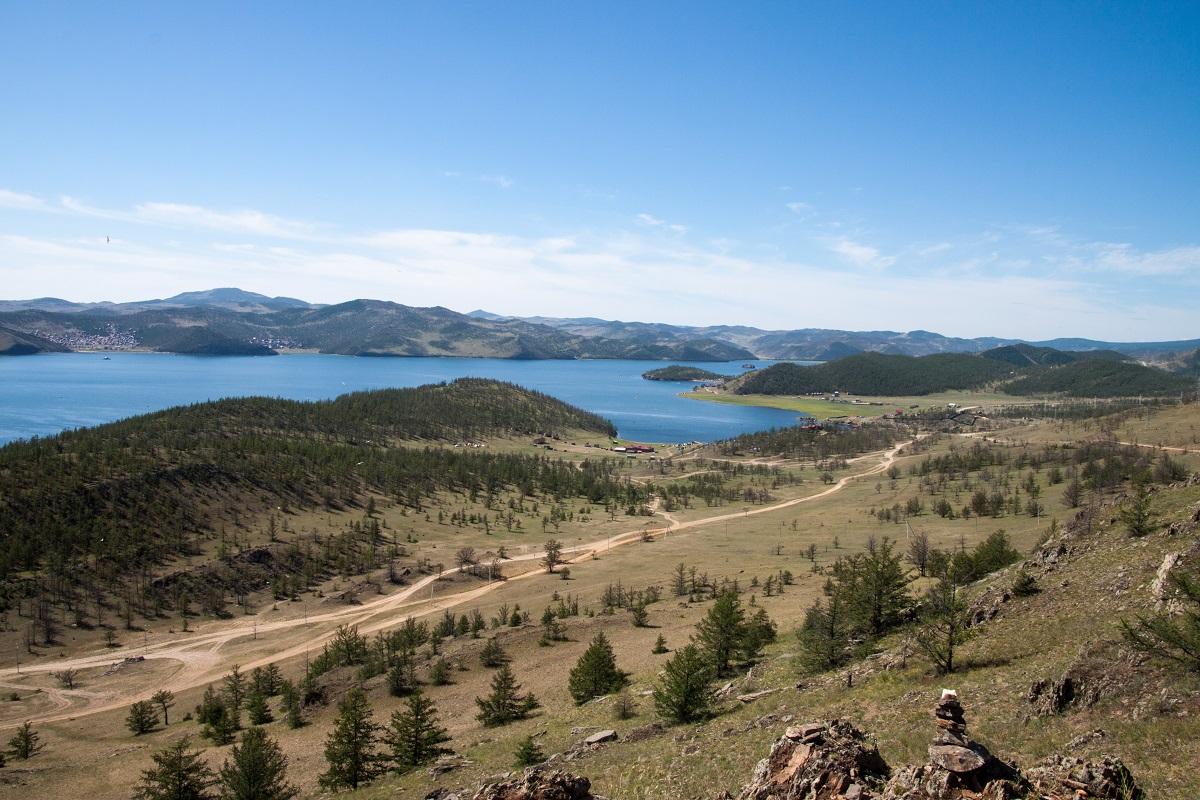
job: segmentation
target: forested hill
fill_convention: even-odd
[[[41,337],[16,330],[0,326],[0,355],[29,355],[46,352],[65,352],[67,348]]]
[[[57,441],[71,447],[81,439],[100,444],[117,436],[152,446],[166,439],[178,440],[224,433],[296,434],[312,438],[329,437],[347,441],[403,442],[417,440],[451,440],[507,434],[528,434],[577,429],[612,436],[617,431],[610,421],[546,395],[511,383],[479,378],[462,378],[449,383],[349,393],[328,401],[300,401],[260,397],[238,398],[181,406],[98,427],[68,432],[44,441]]]
[[[736,394],[799,395],[839,391],[859,395],[889,396],[922,395],[951,390],[990,388],[1014,394],[1061,394],[1080,397],[1106,397],[1140,395],[1165,395],[1196,389],[1195,380],[1120,359],[1119,353],[1071,353],[1021,345],[999,348],[980,354],[941,354],[919,357],[865,353],[814,366],[783,363],[742,376],[734,384]]]
[[[20,571],[46,569],[62,577],[81,564],[118,583],[127,575],[192,551],[198,538],[208,536],[239,510],[323,505],[332,509],[357,503],[365,490],[382,492],[414,507],[440,489],[489,492],[505,487],[560,496],[585,496],[595,502],[624,502],[627,487],[600,461],[582,468],[543,457],[424,445],[402,446],[415,440],[456,440],[490,435],[583,430],[606,436],[615,432],[610,422],[547,396],[509,384],[479,379],[464,379],[448,384],[350,394],[322,403],[259,398],[225,400],[178,408],[0,448],[0,575],[5,582]]]
[[[1003,386],[1004,392],[1019,395],[1064,394],[1081,397],[1115,397],[1145,395],[1158,396],[1175,394],[1197,390],[1197,381],[1192,378],[1133,363],[1098,359],[1080,361],[1051,369],[1033,371],[1028,375]]]
[[[717,381],[725,379],[729,376],[692,366],[678,365],[672,365],[664,368],[651,370],[643,373],[642,377],[647,380],[666,381]]]
[[[750,374],[741,381],[736,390],[737,394],[780,394],[797,395],[838,391],[864,395],[921,395],[952,389],[975,387],[1010,377],[1014,372],[1014,367],[1007,363],[968,354],[941,354],[919,357],[863,353],[819,365],[809,366],[781,363]]]
[[[979,354],[985,358],[1005,362],[1021,368],[1032,366],[1057,366],[1084,360],[1093,360],[1123,361],[1128,360],[1127,356],[1112,350],[1091,350],[1075,352],[1069,352],[1049,347],[1042,347],[1021,343],[994,348]]]

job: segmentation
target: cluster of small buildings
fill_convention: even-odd
[[[623,446],[617,445],[611,448],[612,452],[631,454],[643,454],[656,452],[654,447],[647,445],[640,445],[635,444]]]
[[[248,341],[253,344],[257,344],[268,348],[277,350],[282,349],[300,349],[304,348],[304,344],[298,340],[287,337],[273,336],[266,335],[262,336],[252,336]]]
[[[59,332],[48,332],[35,329],[24,331],[59,344],[72,350],[130,350],[138,347],[141,343],[133,332],[119,330],[114,324],[108,323],[106,333],[89,333],[73,328],[68,328]]]

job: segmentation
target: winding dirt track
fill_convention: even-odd
[[[36,722],[55,722],[123,708],[162,689],[178,692],[212,683],[237,662],[244,670],[304,655],[328,642],[338,625],[356,625],[364,635],[392,627],[408,616],[421,617],[470,602],[514,581],[528,579],[543,573],[537,568],[441,597],[434,597],[436,575],[427,576],[391,595],[361,604],[296,618],[259,623],[253,616],[223,626],[218,631],[171,635],[170,639],[149,643],[138,652],[147,661],[169,661],[175,665],[174,671],[149,685],[103,693],[80,689],[70,690],[41,685],[51,707],[26,717]],[[890,449],[853,458],[852,462],[880,459],[873,467],[844,477],[818,493],[746,510],[681,522],[664,512],[658,512],[669,525],[648,532],[653,535],[668,535],[816,501],[842,490],[853,481],[882,473],[893,463],[906,442]],[[88,670],[111,666],[115,661],[110,651],[68,659],[0,670],[0,688],[28,690],[31,686],[19,678],[69,669]],[[565,549],[567,565],[589,560],[596,554],[641,541],[647,529],[641,528]],[[260,657],[246,656],[239,658],[221,651],[232,641],[290,632],[303,635]],[[540,551],[512,557],[505,564],[541,561],[545,553]],[[15,720],[0,725],[0,730],[20,724]]]
[[[1186,453],[1200,453],[1200,450],[1174,446],[1158,445],[1145,443],[1122,441],[1118,441],[1115,443],[1123,445],[1161,450]]]

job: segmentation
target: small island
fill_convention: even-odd
[[[666,367],[647,371],[641,375],[645,380],[692,382],[711,381],[723,381],[731,377],[700,368],[680,365],[672,365]]]

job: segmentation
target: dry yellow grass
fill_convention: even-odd
[[[782,596],[754,598],[778,623],[781,636],[754,682],[780,691],[751,706],[734,708],[713,721],[634,744],[619,742],[570,766],[593,779],[599,792],[622,798],[684,798],[707,796],[742,783],[779,728],[742,732],[748,722],[769,712],[807,717],[848,716],[876,735],[889,760],[919,758],[928,738],[928,705],[939,682],[916,660],[906,672],[881,674],[849,690],[835,682],[796,693],[792,633],[823,583],[803,553],[815,544],[817,568],[865,547],[869,537],[906,538],[907,525],[880,522],[869,510],[904,502],[921,490],[907,468],[927,453],[900,457],[898,479],[873,475],[817,500],[748,516],[740,505],[672,512],[679,522],[732,514],[730,519],[599,552],[570,566],[570,579],[535,573],[454,605],[456,614],[478,608],[489,618],[502,603],[531,611],[534,625],[498,631],[521,683],[540,698],[544,709],[532,719],[494,731],[476,723],[474,697],[485,693],[492,673],[477,664],[478,639],[448,640],[443,652],[466,666],[448,687],[427,687],[459,752],[472,764],[435,782],[463,788],[508,767],[518,739],[535,733],[547,753],[564,750],[582,737],[572,729],[614,727],[623,733],[655,719],[646,692],[667,656],[650,654],[660,632],[672,649],[684,643],[707,607],[669,597],[650,607],[651,628],[635,628],[626,612],[567,619],[568,642],[540,648],[537,618],[556,592],[573,595],[594,612],[607,584],[669,586],[671,569],[680,562],[742,584],[788,568],[797,578]],[[1132,570],[1131,587],[1141,586],[1171,544],[1155,537],[1134,545],[1110,528],[1095,553],[1067,567],[1041,595],[1021,602],[980,634],[965,652],[977,664],[958,678],[975,731],[1001,752],[1032,759],[1050,752],[1091,725],[1110,729],[1109,747],[1128,759],[1166,798],[1200,791],[1193,778],[1170,768],[1162,743],[1200,739],[1188,718],[1135,718],[1108,707],[1069,717],[1021,722],[1022,695],[1031,679],[1060,673],[1086,639],[1112,634],[1115,618],[1145,604],[1142,595],[1117,596],[1107,589],[1118,569]],[[21,784],[0,784],[0,796],[125,797],[153,752],[181,735],[197,735],[196,723],[180,721],[200,697],[200,688],[182,691],[169,729],[134,738],[124,728],[125,707],[39,725],[47,750],[9,771]],[[543,533],[539,525],[520,534],[449,526],[383,503],[379,511],[389,530],[414,537],[414,552],[435,561],[468,543],[480,550],[535,548],[551,534],[569,545],[638,529],[648,520],[598,514]],[[288,653],[313,634],[332,630],[333,622],[295,626],[255,636],[250,626],[354,609],[330,598],[347,580],[334,579],[300,603],[257,603],[252,617],[198,622],[202,633],[219,633],[238,625],[243,635],[197,652],[216,677],[234,662],[246,664]],[[640,705],[638,718],[615,723],[609,702],[575,707],[566,692],[566,673],[598,629],[608,634]],[[1042,477],[1044,517],[945,519],[926,513],[910,521],[940,548],[968,547],[1002,527],[1022,551],[1034,546],[1055,518],[1066,521],[1060,486],[1048,486]],[[334,714],[334,704],[314,712],[307,727],[292,732],[279,722],[268,726],[291,759],[291,776],[306,797],[315,795],[323,744]],[[80,696],[124,696],[171,679],[173,667],[152,659],[106,677],[96,669],[81,676]],[[443,612],[438,597],[487,587],[486,581],[452,574],[434,586],[434,603],[422,595],[364,622],[364,629],[395,625],[407,614],[435,619]],[[53,709],[53,682],[44,675],[5,678],[22,699],[0,705],[0,722],[9,724]],[[420,796],[435,783],[423,770],[361,790],[355,797]],[[356,514],[304,514],[289,520],[292,531],[343,527]],[[366,683],[378,723],[402,703],[388,695],[379,677]],[[774,492],[775,500],[799,499],[826,489],[806,467],[804,484]],[[1074,433],[1044,425],[1004,433],[1015,440],[1046,441]],[[1194,491],[1155,499],[1167,515],[1200,498]],[[663,480],[658,464],[638,458],[629,475],[642,480]],[[303,651],[281,662],[286,676],[303,675]],[[933,445],[932,453],[967,443],[947,436]],[[208,748],[206,758],[216,766],[229,748]],[[462,498],[445,497],[444,509],[461,508]],[[1189,743],[1177,757],[1200,758]],[[333,676],[342,687],[354,680],[350,673]],[[182,635],[153,630],[150,640]]]

